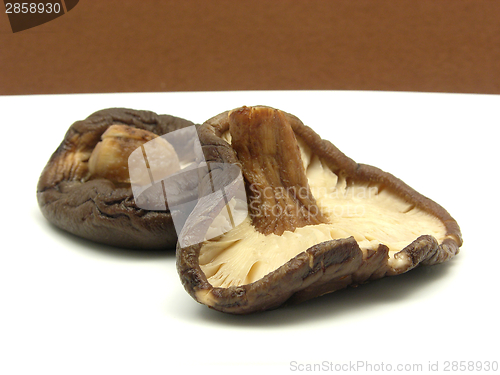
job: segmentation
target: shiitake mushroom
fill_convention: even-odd
[[[69,129],[60,145],[50,158],[39,178],[37,189],[37,199],[43,215],[54,225],[78,236],[100,243],[121,247],[143,249],[160,249],[175,248],[177,237],[170,210],[146,210],[137,206],[131,187],[128,166],[128,157],[136,149],[147,142],[167,133],[194,125],[191,121],[169,115],[161,115],[148,111],[119,108],[111,108],[95,112],[84,120],[75,122]],[[179,162],[174,149],[165,141],[161,140],[164,148],[163,156],[168,155],[166,168],[173,172],[179,169]]]
[[[292,115],[270,107],[243,107],[225,112],[206,121],[199,129],[200,140],[207,162],[240,166],[244,177],[247,194],[248,216],[241,224],[215,238],[204,239],[203,235],[220,222],[224,207],[232,203],[234,207],[242,203],[226,188],[226,200],[196,206],[179,236],[189,238],[198,233],[197,241],[179,242],[177,246],[177,268],[184,287],[195,300],[212,308],[226,313],[243,314],[275,308],[287,302],[298,302],[371,280],[406,272],[420,265],[431,265],[447,261],[458,253],[463,240],[458,224],[443,207],[422,195],[392,175],[372,166],[356,163]],[[210,194],[210,185],[203,187],[201,194]],[[215,171],[209,171],[211,179],[220,178]]]

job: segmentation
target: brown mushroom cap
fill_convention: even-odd
[[[461,233],[457,223],[444,208],[419,193],[394,176],[375,167],[354,162],[328,141],[322,139],[293,115],[279,111],[274,116],[282,116],[294,132],[302,154],[304,166],[295,164],[295,168],[306,168],[311,190],[322,210],[330,204],[343,204],[346,195],[362,190],[372,192],[362,197],[353,197],[366,207],[366,215],[357,220],[352,214],[323,213],[330,222],[296,228],[281,235],[259,233],[254,226],[258,221],[250,219],[220,237],[182,248],[177,244],[177,268],[184,287],[195,300],[219,311],[237,314],[243,314],[275,308],[286,302],[299,302],[343,288],[386,276],[404,273],[420,265],[430,265],[446,261],[457,254],[462,243]],[[230,116],[236,112],[248,111],[245,106],[211,118],[199,128],[199,135],[207,162],[227,163],[242,165],[246,184],[250,181],[245,172],[245,162],[239,159],[240,154],[231,145],[230,123],[236,121]],[[183,233],[205,233],[224,206],[221,200],[208,205],[198,204],[185,225]],[[266,266],[266,259],[284,259],[273,270]],[[335,194],[331,199],[318,193],[325,187]],[[321,177],[319,184],[312,181],[314,175]],[[270,107],[254,107],[258,117],[260,109]],[[230,259],[229,251],[234,253],[235,262]],[[212,171],[212,178],[217,178],[217,171]],[[238,268],[248,263],[243,271]],[[264,169],[270,165],[267,160]],[[292,253],[288,248],[296,248]],[[246,257],[254,257],[247,262]],[[241,122],[238,126],[247,126]]]
[[[177,237],[170,211],[146,211],[136,206],[130,184],[119,184],[104,178],[90,179],[88,161],[92,152],[101,139],[104,132],[112,125],[125,125],[138,129],[142,129],[157,135],[162,135],[194,124],[188,120],[168,115],[158,115],[149,111],[141,111],[123,108],[113,108],[97,111],[84,120],[75,122],[69,129],[60,145],[50,158],[39,179],[37,190],[37,199],[43,215],[54,225],[78,236],[100,243],[122,247],[144,249],[156,249],[175,248]]]

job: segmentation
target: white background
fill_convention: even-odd
[[[332,366],[366,361],[379,373],[390,364],[395,374],[398,365],[422,364],[424,372],[438,361],[439,373],[462,373],[453,371],[443,372],[446,361],[500,361],[498,351],[499,317],[498,299],[499,173],[498,129],[500,124],[500,96],[443,94],[353,92],[232,92],[206,93],[116,94],[0,97],[2,134],[1,159],[2,242],[0,253],[0,374],[161,374],[186,372],[255,373],[271,370],[275,373],[306,373],[307,365],[320,364],[322,370],[336,370]],[[195,302],[182,288],[176,271],[174,252],[139,252],[99,245],[62,232],[47,222],[39,211],[35,191],[40,172],[72,123],[106,107],[124,107],[153,110],[201,122],[221,112],[240,105],[268,104],[296,115],[355,161],[374,165],[393,174],[446,208],[460,224],[465,242],[458,256],[446,264],[413,270],[407,274],[344,290],[299,305],[248,316],[233,316],[213,311]],[[365,373],[361,366],[356,373]]]

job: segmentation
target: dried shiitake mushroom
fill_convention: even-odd
[[[175,248],[177,237],[169,210],[145,210],[137,207],[131,188],[128,165],[129,155],[136,149],[147,142],[156,139],[163,152],[160,153],[165,171],[169,173],[180,169],[179,161],[175,151],[168,142],[158,137],[167,133],[193,125],[191,121],[168,115],[158,115],[152,112],[120,108],[112,108],[95,112],[85,120],[75,122],[68,130],[61,144],[53,154],[41,174],[37,188],[38,203],[44,216],[55,225],[78,236],[105,244],[129,248],[154,249]]]
[[[356,163],[318,135],[294,116],[269,107],[243,107],[217,115],[199,127],[199,135],[207,162],[236,164],[241,166],[247,192],[248,216],[243,222],[222,235],[206,240],[202,235],[215,225],[226,203],[234,201],[230,188],[226,189],[226,200],[196,206],[178,238],[198,233],[201,242],[182,247],[177,244],[177,267],[184,287],[195,300],[219,311],[241,314],[275,308],[286,302],[298,302],[364,282],[406,272],[419,265],[430,265],[446,261],[458,253],[462,240],[458,224],[441,206],[420,194],[392,175],[372,166]],[[219,178],[213,169],[211,178]],[[204,194],[210,193],[208,183]]]

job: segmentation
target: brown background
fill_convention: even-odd
[[[4,7],[0,16],[0,94],[32,94],[65,93],[279,89],[331,89],[419,91],[436,92],[500,93],[500,0],[344,0],[333,1],[307,0],[193,0],[173,1],[131,0],[80,0],[77,6],[65,15],[47,23],[18,33],[12,33]]]

